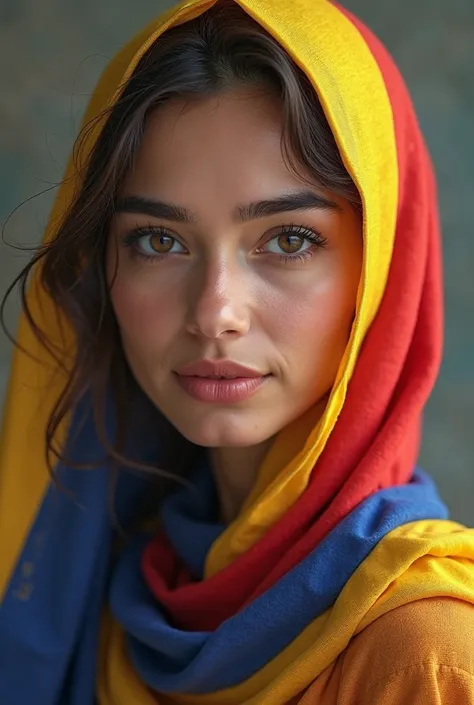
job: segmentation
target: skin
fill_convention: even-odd
[[[167,418],[190,442],[210,448],[224,519],[231,521],[251,487],[261,462],[275,434],[314,405],[322,414],[351,330],[362,261],[361,220],[347,200],[303,180],[312,177],[303,171],[301,180],[286,167],[281,148],[282,123],[280,107],[276,99],[259,91],[239,90],[216,97],[188,102],[174,99],[149,118],[137,158],[119,197],[138,197],[173,204],[192,213],[192,221],[182,222],[138,212],[117,211],[111,226],[107,262],[110,278],[116,270],[111,296],[127,359],[138,384]],[[202,359],[229,359],[270,375],[253,397],[233,404],[212,404],[193,399],[178,384],[174,371],[184,364]],[[305,207],[297,210],[244,219],[236,216],[239,208],[303,191],[331,200],[332,207]],[[301,236],[316,231],[325,240],[323,245],[313,244]],[[137,227],[142,229],[142,237],[131,245],[127,239]]]

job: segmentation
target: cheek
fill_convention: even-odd
[[[112,303],[125,347],[140,353],[144,356],[155,351],[159,347],[163,347],[177,328],[180,318],[178,314],[175,297],[167,296],[162,292],[145,280],[139,281],[134,277],[117,277],[111,292]]]
[[[286,350],[290,361],[300,369],[319,371],[326,366],[332,369],[338,365],[348,341],[355,311],[355,305],[357,293],[358,277],[343,277],[329,274],[318,279],[316,284],[314,279],[304,278],[291,290],[278,297],[278,303],[273,309],[271,316],[272,338],[282,350]]]

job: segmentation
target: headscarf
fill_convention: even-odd
[[[0,700],[11,705],[92,705],[96,693],[100,705],[188,703],[198,705],[285,703],[299,696],[365,626],[395,607],[430,596],[449,596],[474,602],[474,532],[447,520],[447,512],[430,479],[416,467],[423,406],[432,388],[440,363],[442,330],[440,247],[435,189],[431,166],[405,86],[389,55],[370,31],[341,6],[322,0],[235,0],[256,22],[268,31],[306,73],[316,90],[345,165],[359,191],[363,207],[364,258],[353,327],[325,412],[319,421],[310,411],[279,434],[237,519],[225,528],[214,521],[216,492],[208,466],[196,467],[193,479],[201,500],[185,488],[167,498],[160,509],[163,529],[156,535],[137,535],[111,565],[113,530],[107,508],[108,468],[86,471],[60,463],[56,470],[63,492],[52,485],[44,458],[44,427],[63,382],[22,317],[18,340],[34,357],[16,351],[5,412],[0,461],[0,589],[4,592],[0,616]],[[113,105],[144,53],[170,27],[197,17],[215,4],[214,0],[187,0],[158,18],[122,49],[101,77],[83,120],[88,124]],[[100,456],[101,448],[86,396],[62,430],[68,458],[85,465]],[[44,238],[50,238],[80,186],[80,171],[103,128],[104,118],[96,120],[75,162],[71,160]],[[123,471],[115,491],[116,513],[124,522],[147,491],[147,481]],[[54,341],[59,337],[57,317],[45,291],[33,284],[28,302]],[[156,438],[139,438],[140,459],[146,462],[156,451]],[[111,435],[115,421],[112,404],[105,413]]]

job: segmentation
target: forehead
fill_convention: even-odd
[[[282,154],[282,118],[281,107],[277,99],[260,91],[241,90],[206,99],[193,99],[189,101],[174,99],[151,115],[148,121],[133,170],[128,177],[123,190],[182,204],[197,213],[209,206],[225,205],[230,208],[237,204],[270,198],[279,192],[295,189],[303,182],[288,169]]]

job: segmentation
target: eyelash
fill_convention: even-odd
[[[304,241],[309,242],[318,249],[324,248],[327,243],[327,239],[318,231],[304,226],[298,225],[290,224],[280,226],[280,231],[264,243],[266,244],[277,238],[286,235],[296,235],[301,237]],[[293,263],[308,260],[314,255],[315,249],[311,247],[303,251],[292,254],[280,254],[276,255],[281,262],[285,263]]]
[[[137,249],[134,245],[142,238],[153,235],[162,235],[173,238],[179,242],[178,238],[163,226],[147,226],[145,227],[139,227],[125,235],[122,242],[125,247],[134,247],[134,255],[145,261],[156,261],[164,258],[166,254],[147,255]],[[327,240],[320,232],[300,225],[282,225],[280,231],[267,240],[262,247],[277,238],[286,235],[296,235],[309,242],[319,249],[325,247]],[[285,263],[293,263],[297,261],[302,261],[312,258],[315,249],[309,248],[303,251],[292,254],[281,254],[275,255],[281,261]],[[260,247],[257,251],[264,252]]]
[[[173,238],[179,242],[175,235],[170,233],[164,226],[147,226],[143,227],[138,227],[125,235],[122,241],[125,247],[132,247],[134,256],[147,261],[154,261],[161,260],[165,255],[155,254],[157,255],[146,255],[138,250],[135,246],[140,239],[148,236],[159,235]]]

